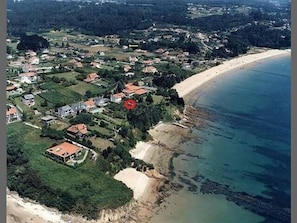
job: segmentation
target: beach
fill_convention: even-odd
[[[244,66],[249,64],[263,60],[271,57],[278,56],[291,53],[290,49],[286,50],[268,50],[260,53],[245,55],[226,61],[219,65],[202,72],[194,75],[181,82],[177,84],[173,87],[178,93],[180,97],[184,97],[189,94],[194,90],[198,88],[203,84],[216,77],[224,73],[229,72],[234,69],[240,68],[244,68]]]
[[[138,142],[135,148],[129,152],[135,158],[143,160],[154,165],[155,171],[141,172],[131,168],[123,169],[114,178],[121,181],[134,191],[134,200],[133,205],[126,209],[126,215],[131,215],[134,221],[148,219],[154,214],[152,210],[157,206],[156,202],[160,195],[159,190],[169,176],[169,162],[174,152],[178,152],[178,146],[183,137],[189,130],[178,127],[171,124],[164,123],[160,123],[150,130],[149,132],[153,139],[148,142]],[[279,56],[290,53],[290,50],[267,50],[267,51],[255,54],[245,55],[226,61],[219,65],[211,68],[203,72],[194,75],[185,80],[180,83],[176,84],[173,88],[177,90],[179,96],[184,98],[189,96],[192,92],[211,80],[234,69],[243,68],[248,65],[270,57]],[[21,198],[14,194],[8,193],[7,198],[7,218],[9,223],[20,222],[68,222],[63,220],[65,216],[56,211],[46,208],[41,205],[30,202],[26,202]],[[96,221],[87,221],[77,217],[71,217],[72,223],[76,222],[75,219],[79,222],[107,222],[101,219]],[[113,222],[133,222],[133,220],[125,221],[115,220]],[[114,212],[118,213],[116,209]]]

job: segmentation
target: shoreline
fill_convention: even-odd
[[[179,97],[188,98],[188,95],[199,88],[203,84],[225,73],[238,69],[243,68],[244,66],[259,62],[266,59],[274,57],[286,55],[291,53],[291,49],[282,50],[273,49],[262,52],[253,54],[244,55],[225,61],[221,64],[217,66],[211,67],[211,68],[201,72],[193,75],[179,83],[175,84],[173,87],[178,93]]]
[[[144,172],[131,170],[127,172],[127,168],[123,170],[126,174],[122,175],[119,179],[129,187],[133,189],[133,193],[137,192],[133,200],[123,207],[118,208],[114,210],[108,210],[108,216],[104,219],[114,219],[108,222],[133,222],[133,223],[145,220],[149,220],[156,212],[155,208],[159,206],[156,201],[161,198],[163,198],[159,191],[161,187],[165,185],[164,181],[168,179],[169,167],[169,162],[184,135],[188,130],[166,123],[160,123],[153,127],[149,132],[154,140],[147,142],[138,142],[135,148],[129,152],[134,157],[145,161],[154,165],[156,171]],[[268,50],[260,53],[243,55],[224,62],[219,65],[202,72],[196,74],[177,84],[172,88],[177,90],[179,96],[187,99],[204,84],[209,83],[215,78],[222,74],[227,73],[235,69],[239,69],[245,66],[273,57],[286,55],[291,53],[291,49],[285,50]],[[18,195],[8,191],[7,196],[7,223],[24,222],[51,222],[53,223],[58,222],[60,223],[67,222],[62,219],[71,219],[72,223],[80,222],[99,223],[107,222],[102,219],[88,221],[78,216],[72,215],[71,216],[62,214],[57,210],[45,207],[42,205],[20,197]],[[136,178],[142,179],[141,183],[137,182]],[[106,215],[105,210],[101,215]],[[128,217],[133,219],[126,221]],[[170,149],[164,148],[164,145]],[[124,216],[123,221],[121,218]]]

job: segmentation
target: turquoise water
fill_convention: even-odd
[[[222,75],[203,94],[199,92],[193,98],[194,106],[206,109],[211,115],[210,120],[204,120],[208,125],[203,130],[194,129],[193,134],[200,140],[191,140],[181,145],[184,151],[192,156],[182,155],[174,159],[174,164],[176,176],[174,180],[186,186],[182,190],[166,199],[157,215],[151,219],[150,223],[177,222],[217,223],[232,223],[245,222],[249,223],[266,222],[279,222],[253,213],[227,200],[225,196],[221,195],[203,194],[199,192],[199,183],[194,180],[195,175],[199,174],[206,178],[221,184],[228,185],[233,192],[245,192],[253,195],[257,195],[271,199],[281,207],[290,207],[290,87],[291,59],[288,55],[284,57],[270,59],[231,73]],[[183,183],[180,178],[189,180],[197,186],[197,190],[189,189],[189,185]]]

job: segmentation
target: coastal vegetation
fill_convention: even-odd
[[[123,205],[131,200],[133,192],[122,183],[113,179],[110,175],[105,174],[106,169],[109,163],[103,158],[98,159],[97,162],[88,162],[74,169],[60,164],[48,158],[44,155],[44,148],[47,148],[58,141],[52,139],[40,137],[39,131],[27,126],[22,123],[15,123],[8,126],[7,141],[7,165],[8,169],[7,174],[8,182],[8,186],[11,190],[16,191],[22,196],[35,200],[50,207],[54,207],[63,212],[70,213],[72,212],[80,214],[88,218],[97,218],[99,211],[105,208],[115,208]],[[114,154],[121,156],[121,150],[115,150]]]

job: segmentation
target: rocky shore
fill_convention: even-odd
[[[248,194],[244,192],[235,192],[231,190],[228,186],[217,183],[207,179],[201,184],[200,192],[204,193],[219,194],[225,195],[227,199],[235,203],[240,206],[245,208],[257,214],[261,215],[265,217],[271,218],[283,223],[287,223],[291,222],[290,209],[281,207],[275,203],[270,199],[259,196],[255,196]]]

